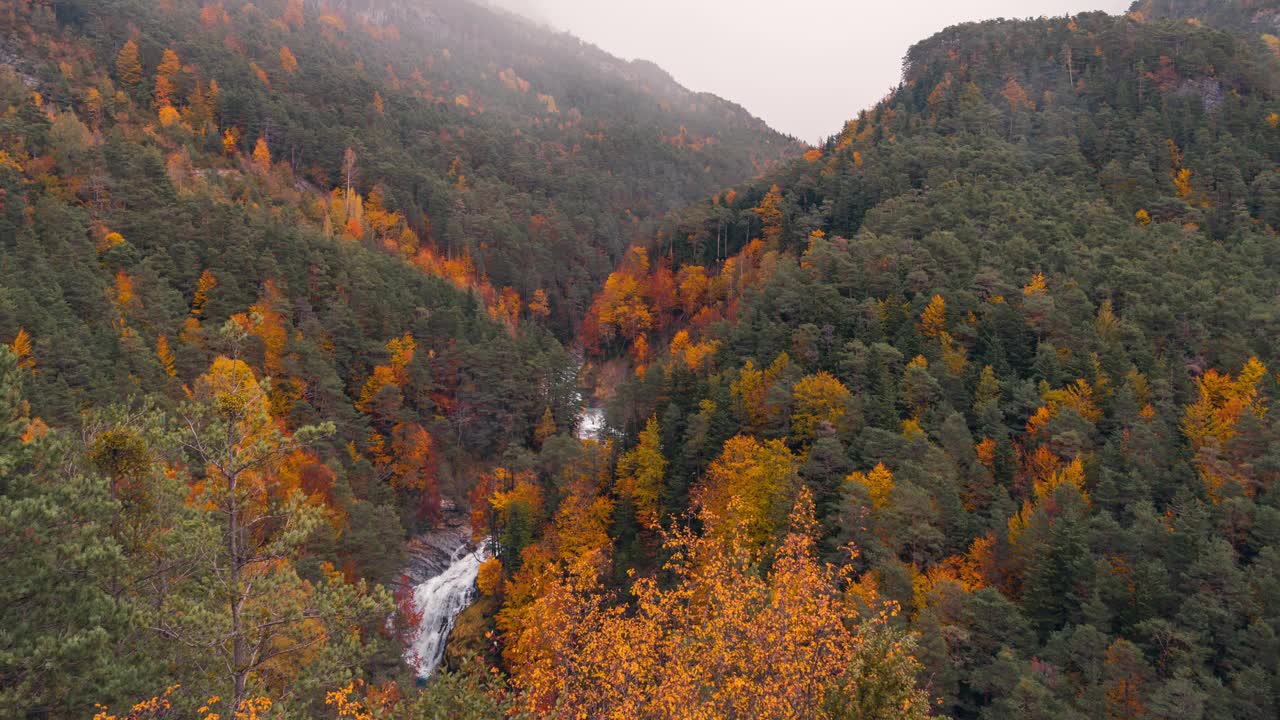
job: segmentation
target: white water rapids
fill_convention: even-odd
[[[441,572],[416,586],[414,590],[414,605],[422,615],[418,630],[405,656],[421,678],[429,678],[441,663],[448,638],[458,615],[471,603],[475,590],[475,583],[481,563],[488,558],[488,543],[474,549],[467,543],[463,543],[451,555],[449,565]]]
[[[421,617],[416,633],[405,652],[406,661],[414,668],[420,678],[429,679],[440,665],[448,639],[458,616],[472,602],[480,564],[490,556],[489,543],[483,543],[476,547],[470,541],[470,528],[455,525],[426,535],[417,545],[414,580],[422,580],[413,589],[413,603]],[[582,408],[574,431],[579,439],[600,440],[606,426],[605,409],[597,405]],[[436,574],[423,578],[432,571]]]
[[[599,440],[606,424],[605,413],[604,409],[599,407],[589,407],[582,410],[576,432],[577,438],[585,440]]]

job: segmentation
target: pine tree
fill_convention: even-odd
[[[369,641],[348,631],[387,616],[391,597],[380,588],[345,581],[342,574],[326,563],[321,568],[322,582],[303,580],[296,566],[303,546],[325,522],[326,510],[322,500],[303,491],[300,480],[286,477],[286,468],[306,446],[333,432],[333,424],[303,427],[286,436],[271,416],[267,394],[246,362],[220,355],[195,385],[193,400],[182,410],[183,444],[205,476],[194,485],[194,501],[218,527],[219,541],[205,550],[197,581],[188,587],[186,596],[175,598],[163,624],[166,635],[186,646],[203,647],[218,660],[214,687],[236,707],[257,692],[264,670],[315,652],[340,673],[367,656]],[[234,346],[246,337],[229,323],[225,332]],[[307,669],[309,673],[325,672],[319,667]]]
[[[106,483],[81,475],[68,460],[65,443],[56,436],[28,432],[39,421],[31,417],[21,389],[23,373],[10,349],[0,346],[0,572],[6,580],[0,584],[0,679],[0,715],[8,717],[88,716],[93,702],[106,697],[129,671],[113,654],[113,645],[125,631],[128,618],[121,603],[106,590],[122,565],[122,553],[105,524],[120,508],[109,498]]]

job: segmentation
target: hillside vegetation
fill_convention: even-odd
[[[560,343],[623,247],[669,209],[763,170],[796,146],[732,104],[684,90],[650,64],[622,62],[572,38],[466,2],[378,3],[77,1],[38,3],[13,0],[0,7],[0,335],[5,343],[0,478],[5,569],[15,578],[3,592],[0,715],[86,717],[96,701],[116,707],[181,684],[169,703],[189,717],[203,704],[230,717],[253,695],[300,717],[324,711],[325,694],[358,677],[412,683],[400,655],[410,627],[384,627],[396,603],[383,588],[402,571],[402,541],[468,501],[478,472],[539,438],[573,431],[579,407],[575,361]]]
[[[1280,390],[1280,60],[1275,1],[1138,1],[1129,14],[993,21],[952,27],[910,48],[899,87],[817,148],[799,148],[728,103],[683,90],[651,64],[619,62],[575,40],[464,2],[9,2],[0,11],[12,72],[0,77],[0,336],[0,498],[0,715],[102,718],[582,718],[1274,718],[1280,709],[1280,425],[1272,405]],[[410,598],[384,589],[403,563],[396,547],[457,507],[494,552],[479,570],[477,602],[459,619],[441,676],[416,689],[400,654],[417,618]],[[579,346],[608,413],[601,438],[577,439],[578,363],[559,341]]]
[[[634,249],[596,298],[582,336],[601,361],[625,357],[635,373],[615,394],[610,423],[626,448],[612,484],[597,489],[617,502],[609,549],[613,569],[658,567],[654,530],[694,509],[772,546],[797,498],[813,497],[824,557],[857,577],[844,592],[902,609],[892,625],[918,633],[921,686],[953,717],[1268,717],[1276,711],[1277,564],[1276,421],[1269,407],[1277,391],[1277,229],[1280,225],[1278,56],[1257,34],[1241,36],[1210,23],[1087,14],[1069,18],[979,23],[950,28],[909,50],[901,87],[818,149],[772,174],[690,208],[663,226],[655,242]],[[1224,13],[1265,13],[1272,3],[1212,3]],[[539,682],[512,657],[517,682]],[[539,555],[525,550],[516,582]],[[605,572],[600,586],[629,585]]]

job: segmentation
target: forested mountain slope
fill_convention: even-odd
[[[1280,32],[1280,9],[1268,0],[1136,0],[1130,11],[1137,17],[1148,20],[1169,19],[1180,19],[1234,29],[1243,32],[1275,35]]]
[[[613,569],[656,567],[653,522],[674,523],[691,508],[764,542],[780,542],[794,498],[812,495],[826,556],[858,577],[847,592],[899,603],[895,625],[919,632],[920,681],[953,717],[1272,717],[1277,709],[1280,557],[1276,485],[1280,429],[1273,411],[1280,357],[1276,279],[1280,266],[1280,63],[1267,42],[1204,22],[1086,14],[1069,18],[963,24],[921,42],[907,54],[902,86],[805,159],[680,213],[608,278],[584,325],[583,341],[603,364],[625,357],[635,372],[616,392],[609,419],[625,449],[612,484],[598,491],[617,502],[609,549]],[[1226,16],[1264,16],[1276,4],[1210,3]],[[515,582],[546,555],[525,551]],[[538,675],[513,660],[516,681],[538,684]],[[621,574],[598,581],[603,588],[628,584]]]
[[[13,580],[0,590],[0,716],[88,717],[97,701],[117,708],[181,684],[162,700],[180,714],[248,712],[250,698],[267,698],[295,718],[325,713],[325,694],[356,678],[413,685],[402,655],[412,604],[401,598],[399,614],[385,587],[402,569],[402,542],[470,498],[477,473],[550,437],[570,445],[579,405],[575,361],[559,343],[623,248],[669,209],[758,173],[798,148],[731,103],[684,90],[647,63],[624,63],[568,37],[466,2],[372,3],[0,0],[0,332],[0,565]]]
[[[18,69],[0,79],[0,331],[13,338],[0,352],[0,574],[0,714],[77,718],[98,701],[135,720],[169,716],[395,718],[597,717],[926,718],[1274,718],[1280,706],[1280,425],[1272,405],[1280,389],[1280,56],[1257,24],[1276,3],[1137,3],[1134,13],[958,25],[911,48],[900,87],[821,146],[771,169],[764,165],[794,148],[728,105],[682,91],[649,65],[620,63],[517,20],[459,3],[68,2],[3,4],[4,54]],[[449,672],[416,691],[399,655],[415,611],[383,590],[404,531],[429,525],[452,499],[494,550],[450,645]],[[578,338],[601,378],[618,377],[601,441],[575,439],[574,362],[553,337],[583,314]]]
[[[386,359],[385,343],[411,333],[424,345],[406,411],[418,421],[448,424],[453,445],[479,457],[525,441],[548,408],[563,428],[571,424],[569,362],[550,335],[568,331],[625,245],[673,207],[758,172],[797,147],[730,102],[686,91],[649,63],[624,63],[574,39],[461,0],[420,3],[70,1],[52,3],[4,2],[0,9],[3,54],[12,67],[0,80],[8,112],[3,119],[0,336],[29,345],[35,411],[49,422],[75,421],[81,410],[191,380],[223,349],[210,335],[230,317],[257,312],[265,325],[249,349],[256,368],[276,378],[277,409],[292,425],[335,418],[346,441],[366,436],[354,407],[366,378]],[[505,360],[520,342],[525,365]],[[479,390],[459,400],[458,388]]]
[[[588,300],[572,288],[587,287],[606,273],[628,242],[647,233],[646,223],[670,209],[752,175],[797,148],[734,104],[685,90],[649,63],[620,61],[580,41],[462,0],[310,3],[295,0],[261,3],[134,2],[112,0],[105,2],[10,3],[6,45],[52,106],[115,124],[125,113],[133,125],[163,127],[166,152],[186,150],[196,170],[220,165],[206,156],[250,155],[262,139],[275,164],[287,164],[290,184],[356,193],[345,212],[330,213],[331,233],[390,245],[420,264],[442,274],[513,288],[525,302],[543,289],[558,321],[568,324]],[[369,227],[358,206],[376,199],[381,209],[399,212],[415,238],[388,235],[397,228]],[[300,208],[314,224],[322,224],[322,208]],[[119,53],[129,41],[132,55],[122,76]],[[160,118],[166,105],[178,113]],[[117,91],[131,104],[119,107]]]

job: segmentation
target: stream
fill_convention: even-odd
[[[410,544],[409,553],[412,559],[407,574],[413,586],[414,605],[422,616],[415,635],[405,653],[406,661],[415,668],[420,679],[429,679],[441,664],[447,643],[458,616],[469,606],[474,597],[479,567],[491,555],[488,541],[478,544],[472,541],[470,528],[459,521],[419,537]],[[599,439],[605,427],[605,413],[602,407],[586,407],[582,412],[575,430],[579,439]]]
[[[601,381],[598,370],[587,364],[582,348],[577,348],[572,351],[575,360],[579,386],[574,395],[574,400],[579,409],[574,434],[579,440],[592,440],[601,441],[607,422],[603,398],[591,390],[598,388]]]

